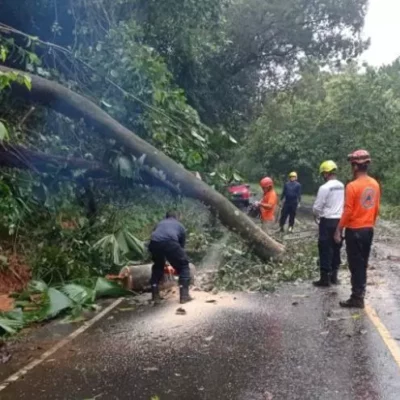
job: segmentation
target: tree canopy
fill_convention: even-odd
[[[128,129],[188,170],[201,172],[206,182],[219,189],[240,175],[256,180],[267,174],[278,177],[293,169],[298,170],[307,187],[313,190],[317,177],[316,168],[325,158],[334,158],[340,163],[354,147],[366,146],[373,152],[375,172],[383,182],[396,178],[397,153],[395,142],[389,151],[383,146],[398,134],[398,64],[379,70],[355,67],[354,61],[369,44],[361,36],[368,0],[19,0],[4,0],[0,6],[0,59],[2,64],[59,83],[90,100]],[[99,261],[91,243],[128,227],[143,240],[151,226],[162,213],[158,201],[149,201],[141,212],[122,223],[121,206],[150,184],[171,188],[162,171],[144,171],[142,157],[132,157],[132,148],[112,137],[96,137],[98,126],[73,119],[59,107],[44,107],[14,96],[10,84],[17,82],[29,90],[32,82],[28,75],[0,72],[0,136],[3,158],[0,177],[3,184],[3,227],[11,236],[45,238],[36,264],[50,266],[46,260],[56,258],[70,272]],[[60,215],[67,215],[79,229],[78,241],[66,240]],[[59,244],[64,242],[73,243],[77,257]],[[38,216],[46,213],[49,226],[41,227]],[[71,256],[75,261],[71,270],[67,266]],[[52,236],[51,222],[59,228]],[[198,236],[192,234],[194,248]],[[64,248],[60,256],[54,249]],[[157,213],[150,205],[158,204]]]
[[[306,184],[312,188],[317,181],[319,163],[330,158],[337,161],[346,177],[346,155],[355,148],[367,148],[373,156],[373,174],[383,182],[386,198],[394,201],[398,196],[398,176],[400,132],[399,62],[395,61],[393,65],[377,69],[367,66],[361,67],[351,64],[342,70],[334,73],[322,72],[316,65],[303,70],[301,77],[291,90],[278,93],[270,98],[265,104],[262,114],[253,124],[246,143],[247,159],[245,166],[250,174],[259,174],[263,168],[278,176],[283,176],[291,169],[298,169]]]

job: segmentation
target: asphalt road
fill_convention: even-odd
[[[97,324],[28,373],[23,379],[12,384],[0,394],[1,400],[22,399],[126,399],[149,400],[157,397],[162,400],[183,399],[227,399],[250,400],[281,399],[339,399],[398,400],[400,396],[400,370],[376,330],[364,312],[350,312],[337,309],[337,290],[317,291],[305,286],[284,288],[277,294],[268,297],[252,294],[232,295],[215,296],[217,303],[206,303],[206,298],[198,293],[196,303],[186,306],[187,315],[175,316],[175,298],[159,308],[144,307],[134,311],[127,310],[130,306],[124,303]]]
[[[351,311],[338,309],[338,300],[348,296],[348,286],[319,290],[306,283],[282,287],[278,292],[267,296],[259,294],[223,294],[211,295],[194,291],[195,301],[184,306],[187,315],[176,315],[175,311],[179,306],[175,297],[170,298],[162,306],[133,305],[131,300],[126,300],[90,328],[56,352],[0,393],[0,400],[32,399],[39,400],[127,399],[138,400],[314,400],[400,400],[400,367],[388,346],[389,342],[400,344],[400,298],[398,291],[400,280],[400,262],[392,259],[400,255],[389,226],[386,239],[378,239],[371,264],[369,294],[370,306],[377,310],[379,322],[387,326],[389,337],[382,339],[382,330],[372,323],[368,311]],[[1,366],[0,380],[14,372],[15,364]],[[39,343],[47,338],[36,335],[34,342]],[[342,272],[345,281],[349,278]],[[61,329],[55,325],[51,329]]]

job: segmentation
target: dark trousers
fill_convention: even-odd
[[[366,289],[367,277],[367,269],[373,238],[373,228],[365,228],[361,229],[346,229],[345,237],[347,257],[348,259],[349,269],[351,273],[352,297],[364,298]]]
[[[296,213],[298,205],[297,203],[287,203],[285,202],[282,209],[281,213],[280,222],[280,227],[282,227],[285,225],[288,218],[289,216],[289,227],[293,227],[295,222]]]
[[[338,224],[340,219],[331,219],[321,218],[319,225],[319,234],[318,247],[319,251],[320,267],[321,271],[330,274],[338,270],[340,266],[341,262],[340,252],[342,244],[337,244],[334,239],[334,235]]]
[[[176,269],[179,275],[179,283],[181,284],[190,281],[190,273],[189,262],[185,251],[178,242],[173,241],[159,242],[155,242],[151,241],[149,245],[149,250],[152,256],[153,261],[151,281],[150,281],[151,285],[158,285],[163,277],[165,264],[166,260],[170,263],[173,268]]]

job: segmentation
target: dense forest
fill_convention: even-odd
[[[358,63],[358,58],[370,43],[361,36],[368,0],[19,0],[3,0],[0,6],[0,197],[1,240],[5,256],[13,254],[15,265],[28,264],[35,276],[51,283],[113,272],[125,261],[144,258],[143,244],[155,224],[171,206],[181,208],[189,233],[189,252],[193,259],[200,258],[218,229],[206,208],[199,203],[183,198],[190,184],[182,192],[163,170],[146,167],[146,159],[133,154],[129,147],[114,137],[99,135],[100,124],[88,125],[83,118],[72,118],[67,106],[55,98],[35,102],[31,76],[57,83],[92,102],[129,130],[189,171],[199,171],[206,183],[218,190],[239,177],[254,182],[268,174],[280,182],[290,170],[297,170],[306,190],[312,194],[318,185],[318,166],[322,160],[332,158],[341,166],[346,178],[346,155],[355,148],[366,147],[372,153],[374,173],[382,183],[386,202],[396,202],[400,189],[399,167],[400,109],[400,61],[378,69]]]

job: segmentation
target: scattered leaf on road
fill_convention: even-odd
[[[176,315],[186,315],[186,311],[182,308],[178,308],[176,311]]]
[[[122,312],[131,311],[135,310],[135,307],[121,307],[123,308],[118,308],[119,311],[124,311]]]

